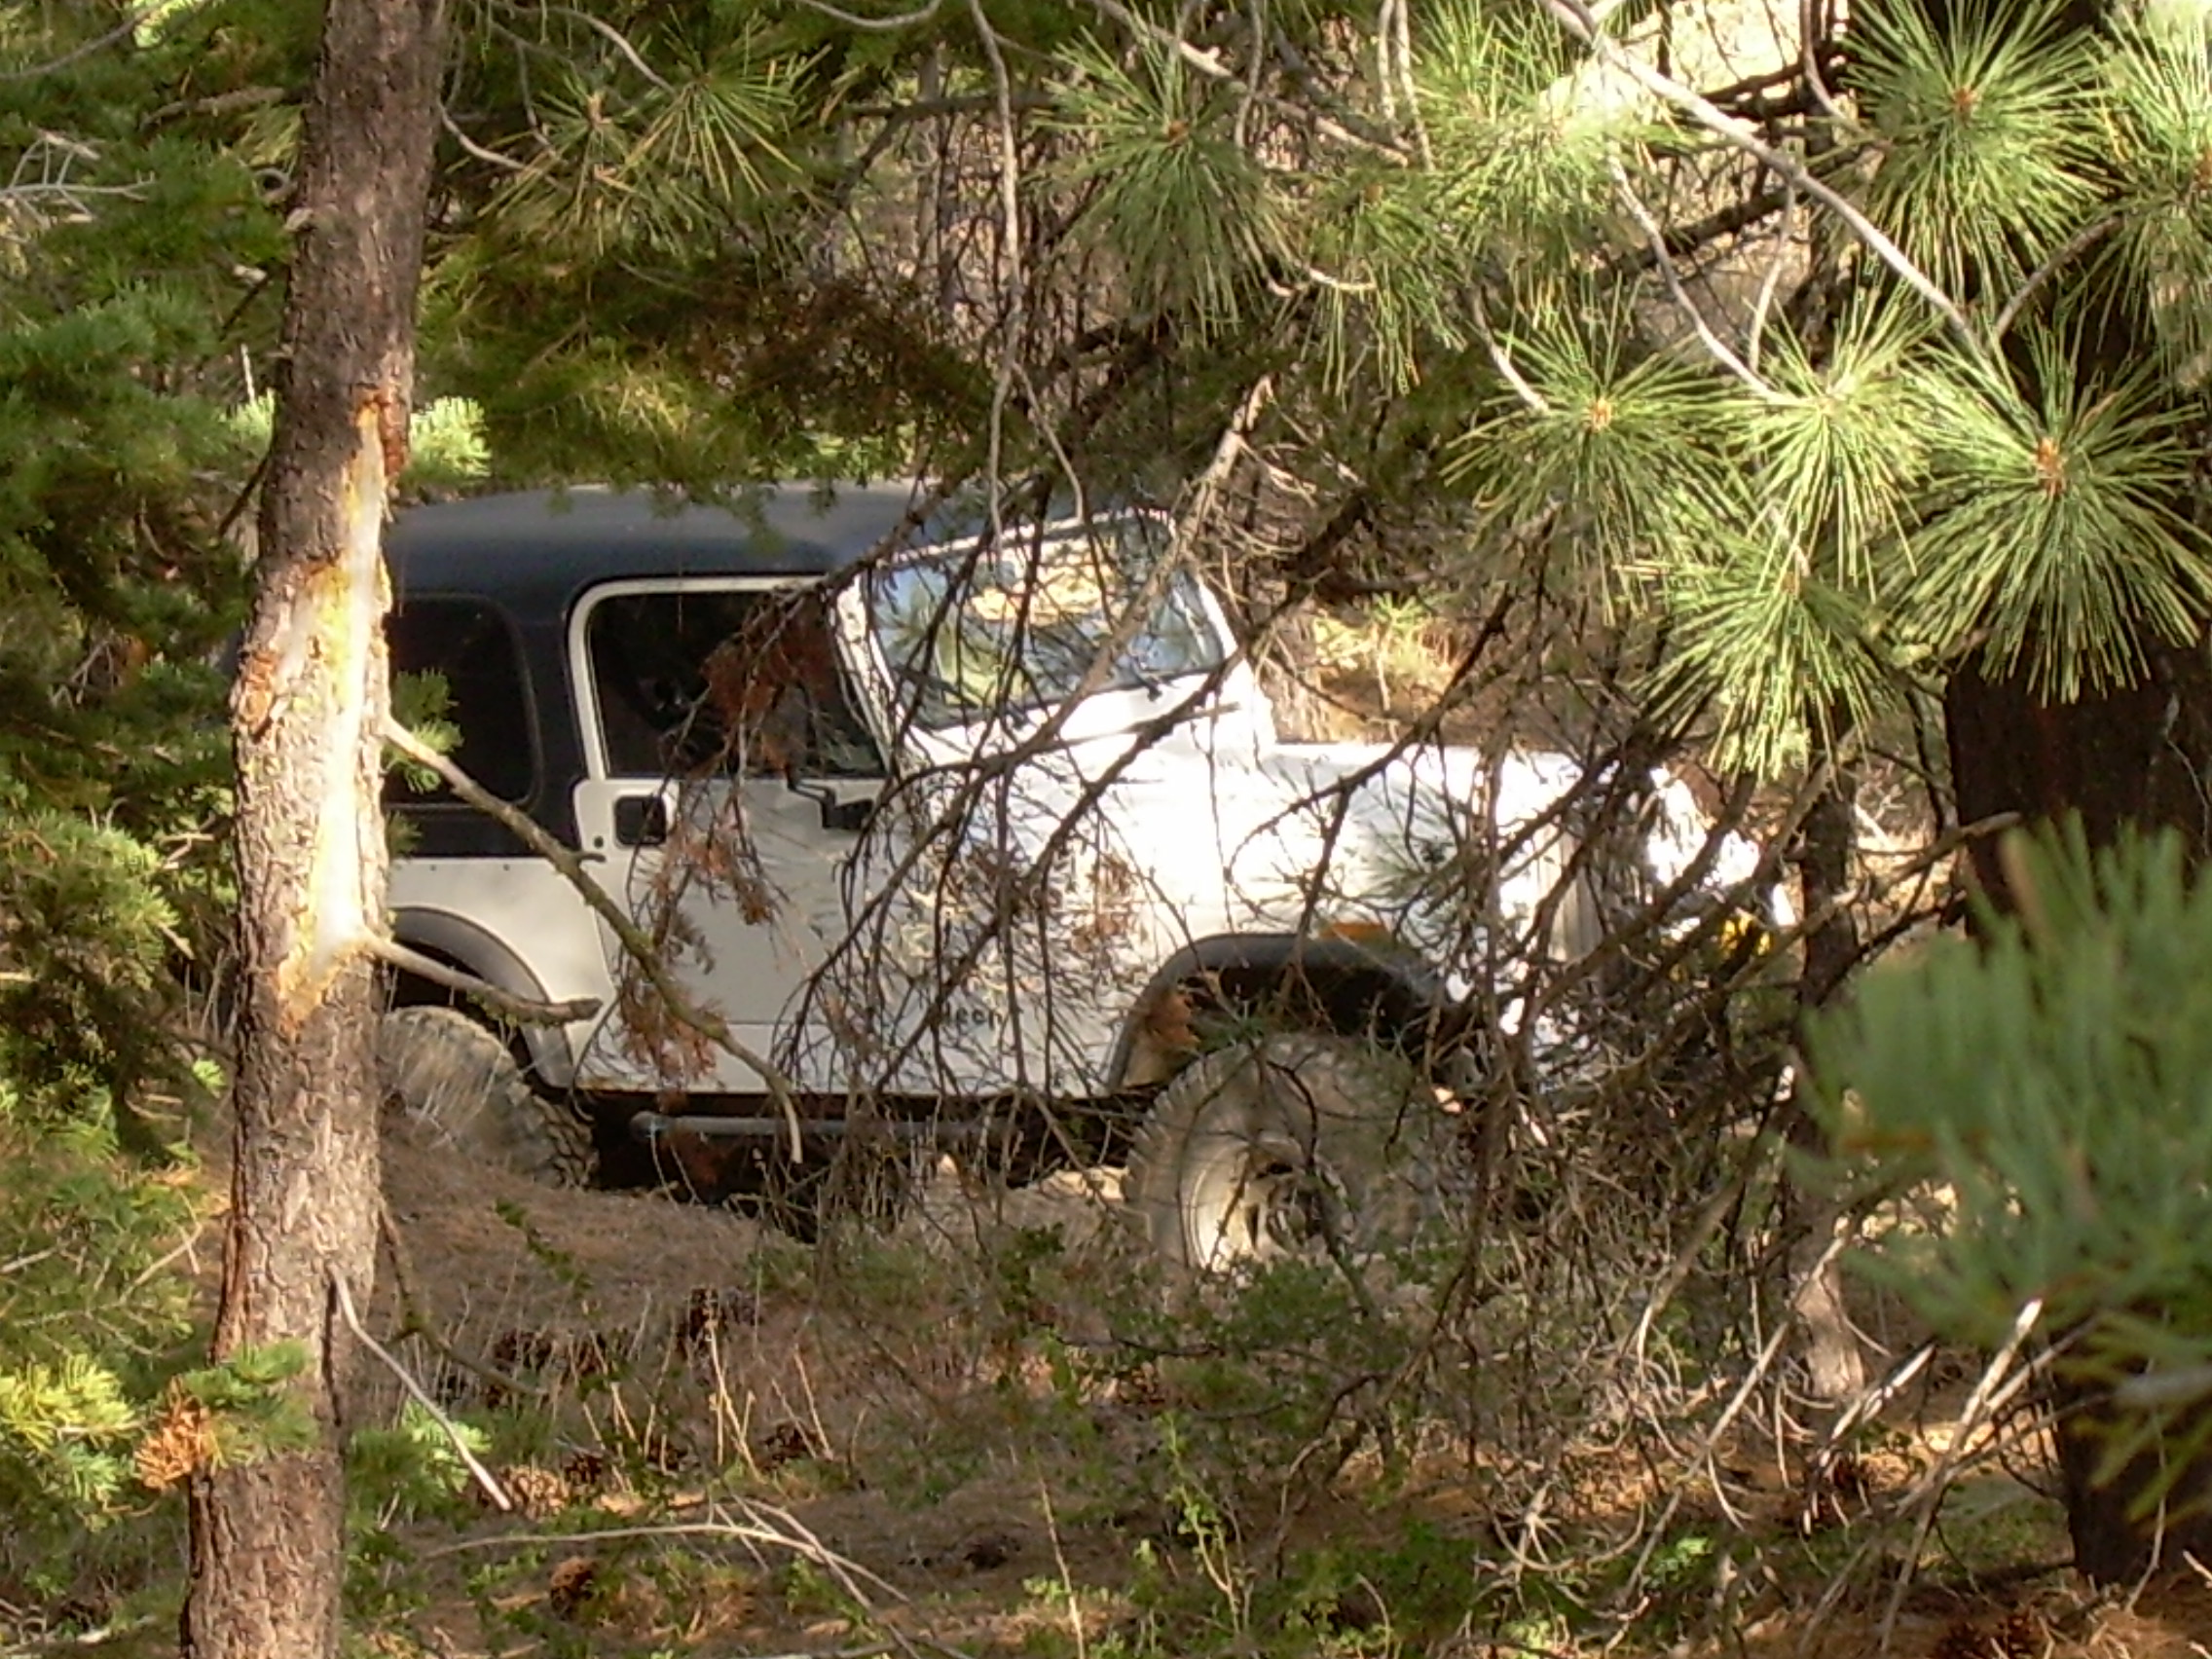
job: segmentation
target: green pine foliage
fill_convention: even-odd
[[[1879,159],[1867,196],[1868,208],[1917,263],[1957,294],[2003,292],[2088,222],[2096,210],[2094,96],[2099,52],[2095,38],[2067,24],[2063,0],[2036,0],[2024,5],[1976,0],[1935,8],[1916,0],[1894,0],[1863,12],[1855,34],[1855,84],[1870,114]]]
[[[2212,1263],[2201,1244],[2212,1224],[2212,882],[2189,870],[2182,841],[2171,834],[2090,856],[2077,834],[2014,842],[2021,914],[1989,919],[1985,940],[1939,940],[1908,964],[1868,975],[1850,1005],[1819,1020],[1810,1042],[1829,1131],[1851,1178],[1884,1189],[1909,1187],[1942,1194],[1941,1218],[1893,1226],[1868,1267],[1951,1339],[1998,1346],[2026,1304],[2039,1300],[2044,1330],[2073,1335],[2068,1366],[2109,1376],[2152,1365],[2212,1377]],[[2169,1397],[2184,1405],[2212,1391],[2210,1385]]]
[[[144,21],[134,42],[113,40],[113,13],[0,4],[0,1582],[18,1605],[25,1592],[62,1594],[93,1554],[84,1532],[163,1509],[139,1479],[135,1461],[166,1383],[195,1336],[193,1295],[177,1255],[199,1225],[178,1112],[220,1081],[186,1041],[180,971],[218,956],[227,881],[220,839],[229,792],[220,649],[240,619],[245,556],[227,527],[256,459],[228,417],[275,315],[258,305],[284,242],[253,165],[196,126],[189,83],[223,72],[207,33],[184,40],[190,10]]]
[[[1895,586],[1886,576],[1914,518],[1914,505],[1929,472],[1932,415],[1912,366],[1929,346],[1925,331],[1893,308],[1864,303],[1842,317],[1822,352],[1796,332],[1781,332],[1773,342],[1766,371],[1774,392],[1744,411],[1750,424],[1745,436],[1756,464],[1760,498],[1759,525],[1780,540],[1805,544],[1807,529],[1829,541],[1835,584],[1869,600],[1887,596]]]
[[[2129,31],[2114,46],[2104,92],[2104,134],[2117,179],[2116,228],[2122,260],[2120,282],[2148,310],[2169,372],[2186,387],[2199,390],[2212,374],[2212,55],[2206,52],[2202,30],[2185,27]]]
[[[11,460],[0,488],[0,1071],[31,1109],[100,1114],[163,1069],[172,955],[202,953],[221,877],[213,831],[227,787],[217,651],[238,619],[244,561],[223,527],[254,459],[225,417],[236,377],[223,320],[250,299],[280,240],[249,166],[147,116],[169,100],[171,60],[159,51],[68,53],[103,25],[90,15],[50,23],[29,8],[8,7],[0,32],[0,145],[17,182],[0,193],[0,441]],[[26,69],[68,57],[48,74]]]
[[[101,1526],[144,1507],[149,1496],[134,1478],[133,1457],[155,1395],[195,1328],[190,1286],[166,1266],[201,1225],[190,1184],[171,1175],[150,1173],[121,1153],[110,1129],[82,1121],[57,1127],[27,1107],[20,1091],[0,1080],[0,1155],[9,1176],[0,1186],[0,1509],[10,1516],[9,1537],[0,1541],[0,1573],[31,1573],[46,1551],[62,1550],[75,1528]]]
[[[1537,311],[1528,319],[1526,334],[1500,333],[1496,342],[1516,384],[1498,388],[1492,400],[1495,413],[1471,424],[1453,444],[1444,475],[1509,515],[1530,518],[1559,502],[1572,503],[1574,550],[1602,575],[1621,584],[1694,558],[1751,514],[1740,481],[1727,464],[1730,428],[1737,417],[1726,387],[1689,365],[1640,349],[1619,310],[1594,302],[1566,312]]]
[[[1165,45],[1147,40],[1130,53],[1113,53],[1088,42],[1075,57],[1052,120],[1074,139],[1059,169],[1067,186],[1088,200],[1078,226],[1098,237],[1132,303],[1145,311],[1185,316],[1200,336],[1235,329],[1266,297],[1260,278],[1283,248],[1285,204],[1268,167],[1239,138],[1239,98],[1194,69]]]
[[[1416,140],[1436,229],[1467,253],[1485,257],[1493,271],[1469,273],[1494,280],[1517,266],[1572,267],[1589,248],[1617,241],[1622,215],[1613,192],[1613,169],[1638,163],[1666,138],[1653,122],[1649,98],[1578,53],[1553,22],[1534,10],[1463,2],[1440,7],[1424,19],[1410,76],[1421,123]],[[1423,259],[1439,251],[1432,239]]]
[[[2126,683],[2139,670],[2146,642],[2185,642],[2200,624],[2212,596],[2212,565],[2204,534],[2182,513],[2201,438],[2202,413],[2174,407],[2150,372],[2140,368],[2114,386],[2079,371],[2073,342],[2039,329],[2029,338],[2030,380],[1937,363],[1927,375],[1926,401],[1933,421],[1932,466],[1921,530],[1909,544],[1919,571],[1903,596],[1904,608],[1933,638],[1948,646],[1986,630],[1986,653],[2008,671],[2025,664],[2037,688],[2064,702],[2088,687]]]
[[[496,27],[466,36],[430,281],[429,359],[442,387],[481,400],[497,470],[542,477],[583,453],[606,474],[720,485],[780,472],[1076,470],[1089,489],[1160,490],[1206,463],[1228,414],[1264,378],[1270,463],[1315,494],[1414,490],[1407,513],[1450,526],[1470,569],[1541,523],[1557,579],[1667,642],[1644,691],[1655,707],[1714,731],[1724,765],[1787,775],[1826,721],[1865,722],[1970,654],[2064,698],[2117,683],[2206,614],[2194,453],[2212,358],[2212,177],[2204,35],[2192,24],[2083,30],[2067,8],[1884,0],[1853,8],[1814,88],[1801,61],[1756,87],[1676,58],[1634,7],[1594,31],[1495,0],[1415,8],[1402,34],[1379,35],[1371,9],[1274,2],[1201,22],[1175,9],[1004,4],[952,19],[923,8],[605,8],[596,26],[549,14],[528,51]],[[2120,350],[2141,321],[2154,356]]]
[[[487,477],[668,480],[711,491],[776,474],[1077,472],[1088,490],[1168,494],[1211,458],[1228,415],[1264,380],[1272,394],[1253,449],[1317,504],[1363,490],[1440,529],[1473,571],[1541,523],[1555,580],[1667,644],[1644,689],[1654,706],[1715,730],[1724,764],[1787,775],[1825,720],[1864,722],[1970,654],[2063,697],[2114,684],[2205,615],[2194,454],[2212,370],[2212,74],[2198,24],[2083,26],[2064,6],[1870,0],[1804,58],[1749,81],[1675,50],[1663,20],[1621,7],[1603,27],[1499,0],[1414,8],[1385,35],[1372,7],[1275,0],[1218,18],[1161,6],[714,4],[673,11],[627,1],[581,11],[461,14],[425,286],[424,388],[481,409]],[[202,98],[297,83],[298,32],[235,0],[180,10],[162,38],[200,49],[184,79]],[[281,96],[219,126],[228,160],[280,173],[291,136]]]

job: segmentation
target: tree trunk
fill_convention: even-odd
[[[382,626],[388,596],[380,551],[387,487],[403,457],[443,19],[436,0],[330,0],[300,148],[294,252],[272,451],[261,504],[255,602],[233,700],[243,1001],[236,1093],[235,1172],[214,1353],[218,1361],[281,1343],[298,1344],[307,1363],[291,1384],[316,1428],[311,1448],[200,1471],[189,1487],[192,1574],[180,1634],[188,1659],[314,1659],[337,1654],[344,1550],[344,1399],[353,1358],[339,1288],[361,1309],[373,1284],[380,1184],[372,1067],[375,984],[365,942],[382,926],[386,859],[379,795],[387,671]]]
[[[1837,1231],[1846,1222],[1827,1176],[1791,1180],[1794,1239],[1788,1262],[1793,1310],[1805,1337],[1803,1354],[1813,1398],[1830,1421],[1864,1391],[1865,1360],[1848,1311],[1841,1253],[1833,1248]],[[1799,871],[1804,912],[1814,922],[1806,936],[1797,998],[1800,1020],[1827,1005],[1857,965],[1861,948],[1857,924],[1850,907],[1858,777],[1855,762],[1843,760],[1809,812],[1790,857]],[[1791,1145],[1823,1159],[1827,1151],[1815,1119],[1798,1098],[1791,1103],[1787,1131]],[[1811,1083],[1801,1066],[1795,1089],[1805,1090]]]
[[[2110,846],[2127,828],[2172,828],[2182,833],[2200,868],[2212,855],[2212,798],[2199,780],[2212,775],[2212,656],[2201,646],[2155,649],[2141,683],[2061,706],[2040,702],[2019,679],[1992,679],[1971,664],[1952,675],[1946,690],[1946,720],[1955,793],[1962,823],[2014,811],[2034,823],[2077,815],[2091,845]],[[2129,1582],[2186,1553],[2212,1562],[2212,1459],[2201,1456],[2175,1480],[2174,1515],[2143,1503],[2157,1482],[2172,1480],[2170,1458],[2157,1443],[2101,1483],[2095,1478],[2123,1420],[2106,1383],[2061,1376],[2047,1392],[2077,1568],[2099,1582]],[[2016,903],[1993,838],[1972,843],[1972,879],[1996,908],[2010,911]],[[2187,1441],[2204,1427],[2200,1413],[2169,1437]]]
[[[2128,826],[2178,830],[2199,863],[2212,853],[2212,795],[2201,783],[2212,755],[2212,655],[2201,646],[2153,649],[2147,676],[2136,685],[2059,705],[2041,702],[2019,677],[1992,679],[1972,663],[1953,673],[1946,686],[1945,715],[1954,791],[1962,824],[2009,811],[2033,821],[2055,821],[2076,813],[2092,846],[2110,846]],[[2012,907],[1995,841],[1985,837],[1971,844],[1973,880],[1999,909]]]

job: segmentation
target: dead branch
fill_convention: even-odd
[[[370,954],[395,968],[473,999],[518,1024],[556,1025],[595,1016],[602,1005],[598,999],[586,997],[555,1002],[527,998],[506,991],[461,970],[458,970],[389,939],[376,938],[369,941]]]
[[[793,1085],[780,1068],[740,1041],[720,1014],[698,1006],[679,985],[647,935],[590,873],[581,854],[562,843],[516,807],[497,797],[399,721],[387,719],[385,739],[411,760],[431,770],[459,798],[497,821],[553,866],[616,937],[620,946],[675,1017],[759,1076],[767,1093],[787,1120],[793,1161],[803,1159],[803,1130]]]
[[[491,1470],[476,1456],[460,1428],[403,1365],[366,1331],[356,1312],[349,1287],[343,1275],[334,1272],[331,1282],[340,1314],[355,1339],[391,1371],[409,1394],[438,1424],[466,1467],[496,1506],[503,1512],[513,1511],[514,1503]]]

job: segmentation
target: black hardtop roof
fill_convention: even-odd
[[[581,589],[604,580],[680,575],[822,576],[841,571],[886,543],[926,498],[920,485],[903,482],[838,487],[827,498],[812,484],[764,486],[734,510],[683,501],[652,492],[580,488],[504,494],[414,508],[397,516],[386,538],[387,554],[400,594],[469,594],[495,598],[515,613],[562,615]],[[956,532],[940,522],[912,539],[939,539]]]

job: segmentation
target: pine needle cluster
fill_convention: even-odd
[[[164,1270],[169,1255],[201,1226],[190,1185],[174,1177],[148,1173],[121,1153],[111,1130],[87,1123],[59,1128],[36,1120],[16,1090],[0,1083],[0,1152],[10,1175],[0,1192],[0,1246],[10,1253],[0,1276],[0,1504],[10,1516],[9,1559],[20,1569],[82,1527],[96,1529],[143,1505],[134,1463],[147,1402],[196,1328],[189,1286]]]
[[[1951,1340],[1992,1349],[2005,1346],[2026,1308],[2058,1346],[2051,1361],[2062,1379],[2107,1390],[2116,1410],[2103,1455],[2112,1470],[2162,1435],[2171,1466],[2138,1495],[2151,1503],[2202,1456],[2212,1432],[2212,1268],[2201,1247],[2212,1214],[2212,882],[2191,869],[2184,842],[2171,832],[2091,855],[2076,826],[2065,835],[2014,839],[2007,865],[2023,902],[2016,916],[1987,917],[1984,940],[1944,940],[1910,964],[1869,975],[1849,1007],[1820,1020],[1811,1043],[1838,1174],[1877,1198],[1904,1189],[1942,1194],[1939,1204],[1893,1208],[1866,1267]]]

